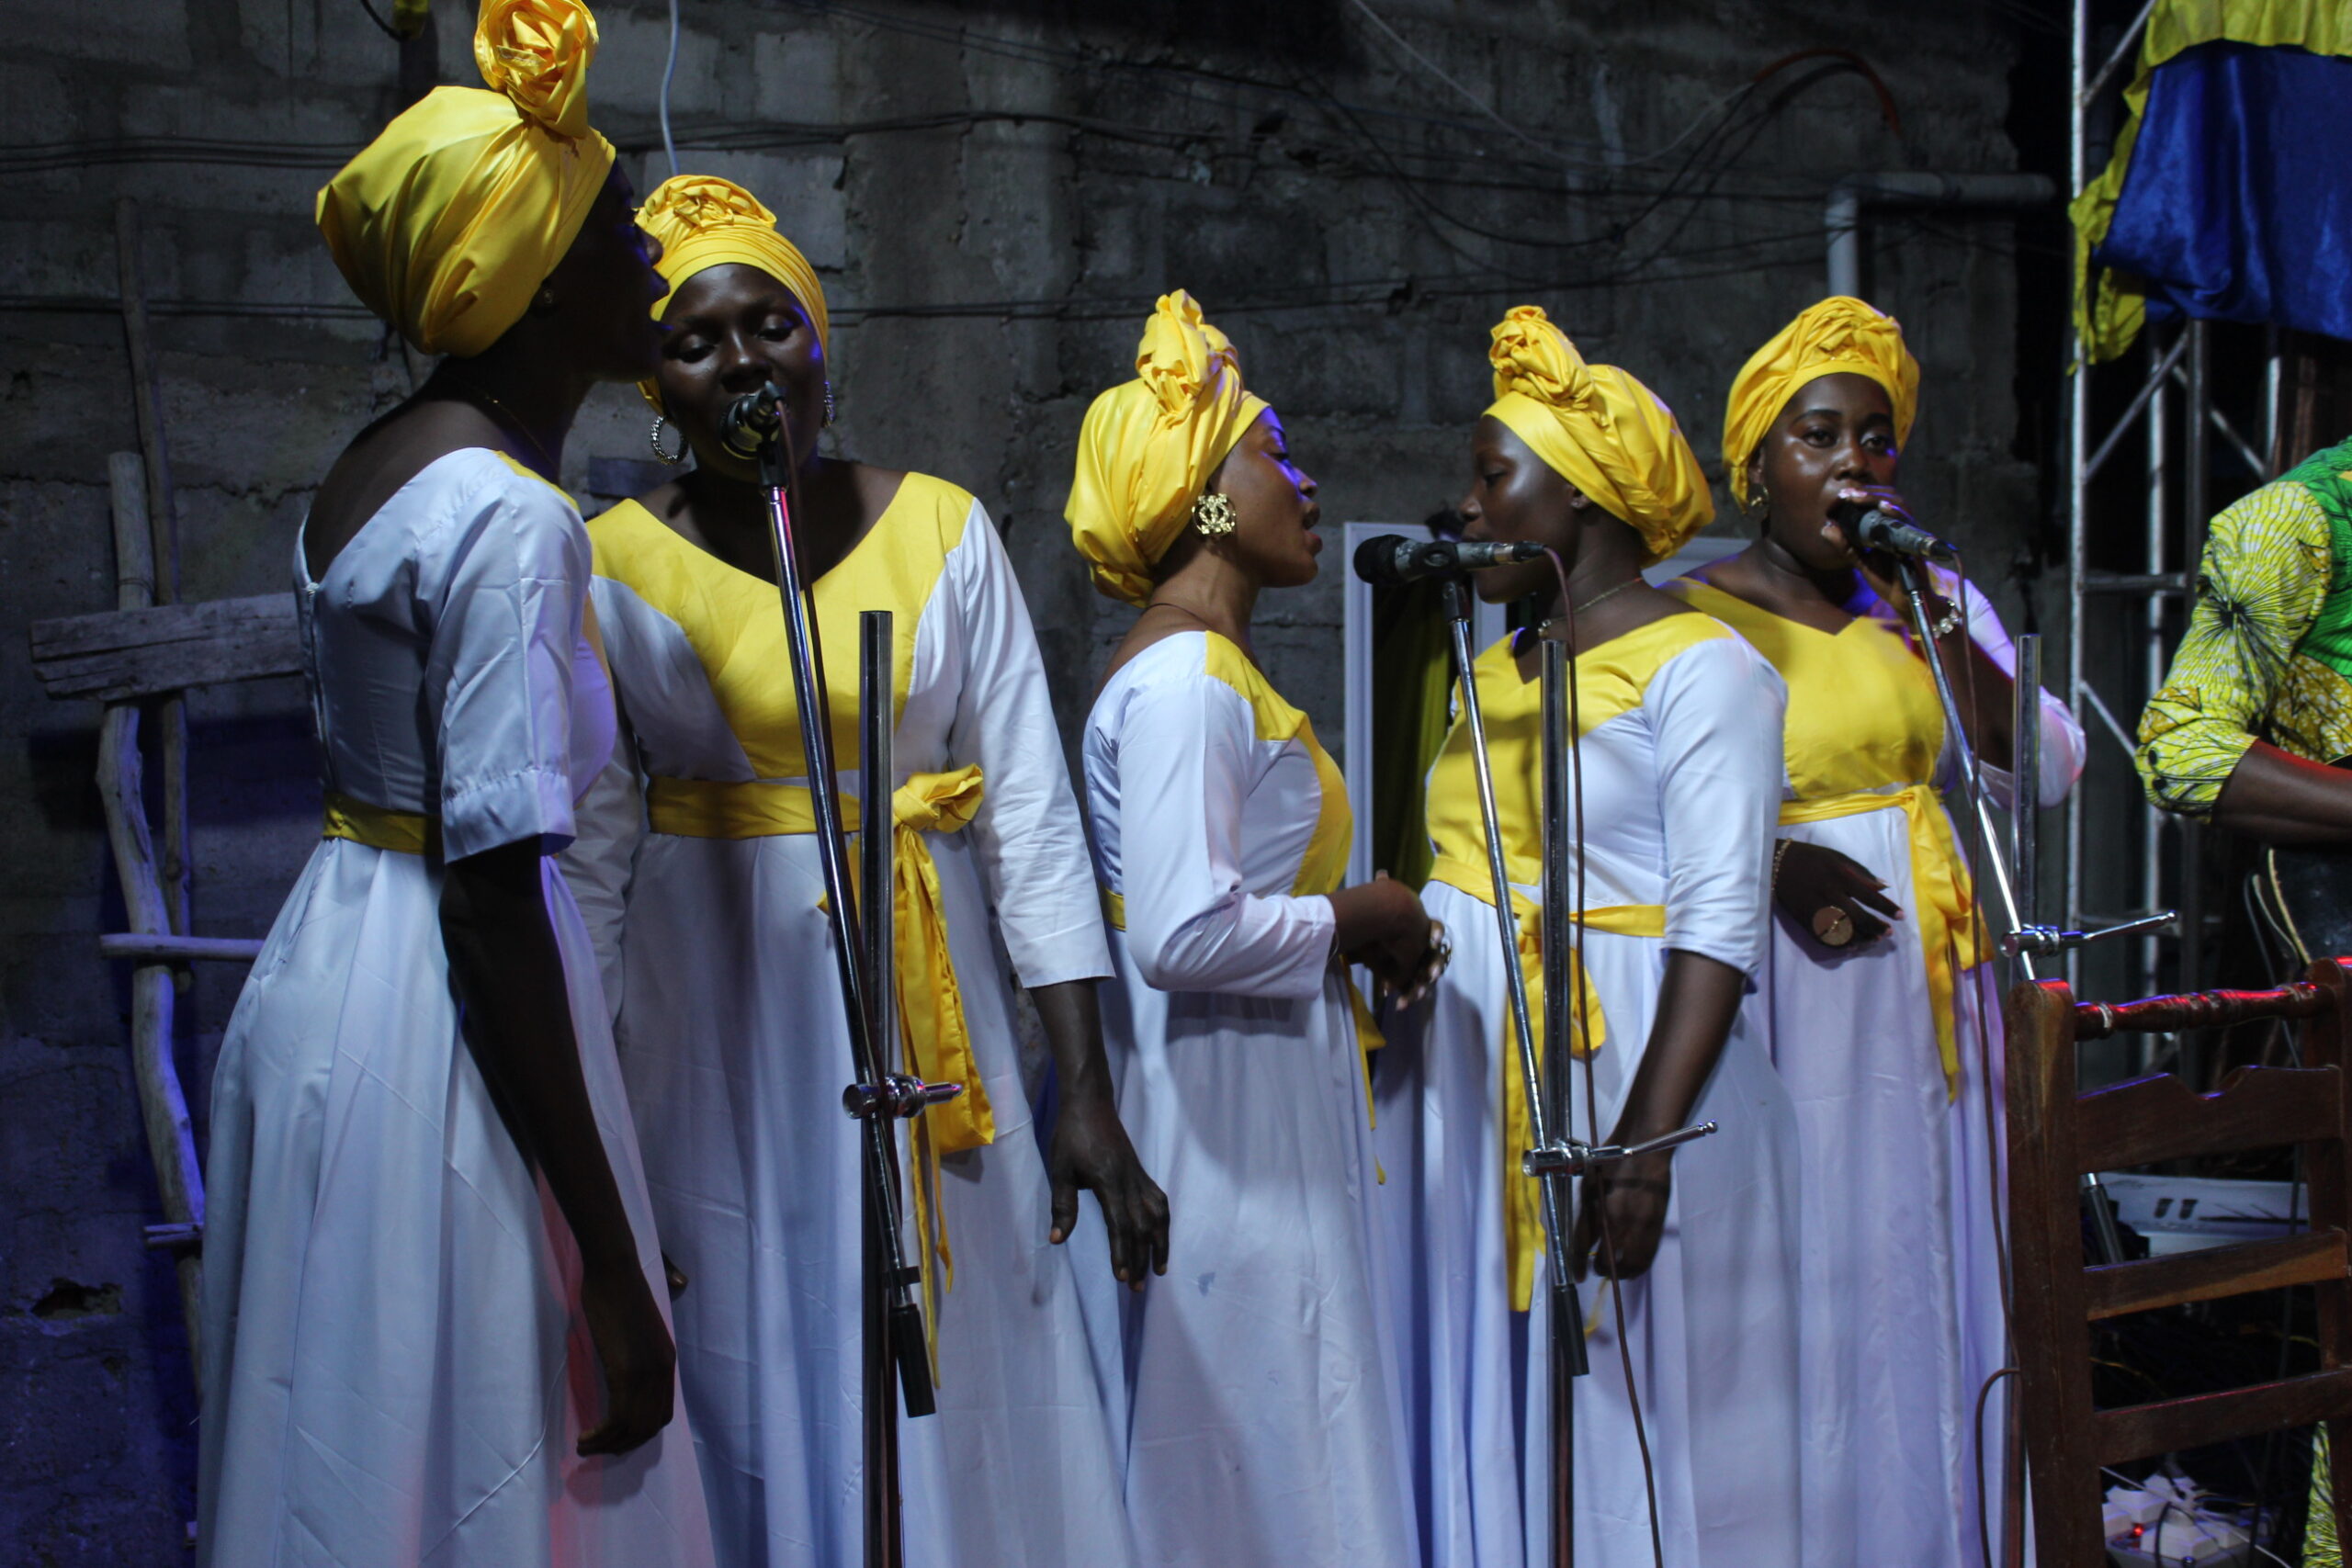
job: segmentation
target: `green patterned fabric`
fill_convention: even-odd
[[[2151,800],[2166,810],[2205,816],[2247,748],[2258,739],[2304,759],[2327,762],[2352,753],[2352,439],[2315,454],[2290,473],[2242,499],[2214,518],[2199,569],[2190,623],[2165,680],[2142,714],[2136,759]]]

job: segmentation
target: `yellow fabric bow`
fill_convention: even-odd
[[[1066,509],[1075,545],[1090,563],[1097,591],[1133,604],[1146,604],[1153,586],[1151,570],[1179,536],[1193,502],[1267,403],[1244,389],[1237,352],[1223,333],[1204,321],[1198,304],[1182,289],[1159,299],[1137,347],[1136,378],[1095,398],[1081,427],[1073,486]]]
[[[1669,409],[1634,376],[1613,366],[1589,366],[1572,343],[1538,306],[1513,307],[1491,331],[1489,354],[1496,400],[1485,412],[1507,425],[1548,465],[1610,513],[1634,527],[1644,538],[1647,561],[1669,558],[1713,516],[1713,501],[1702,470]]]
[[[818,273],[802,252],[778,231],[776,216],[744,187],[718,176],[680,174],[666,180],[649,196],[638,212],[638,223],[664,248],[657,269],[672,288],[651,310],[658,320],[678,287],[708,267],[732,263],[755,266],[787,286],[807,310],[821,348],[830,351],[829,313]]]
[[[995,1137],[992,1109],[976,1063],[950,949],[935,862],[922,835],[928,831],[954,833],[969,825],[983,801],[982,775],[977,765],[948,773],[914,774],[894,793],[894,918],[900,1058],[906,1069],[926,1082],[963,1084],[962,1095],[928,1110],[910,1123],[917,1232],[933,1265],[922,1269],[925,1316],[934,1378],[938,1377],[936,1296],[940,1286],[952,1290],[954,1265],[944,1212],[939,1201],[939,1161],[942,1155],[989,1145]]]
[[[585,78],[599,39],[593,16],[576,0],[482,0],[475,39],[475,60],[491,91],[448,86],[435,89],[396,118],[318,193],[315,218],[337,266],[361,301],[424,353],[469,356],[483,352],[522,317],[534,295],[569,248],[614,163],[614,147],[588,125]]]
[[[1783,803],[1779,818],[1783,825],[1820,821],[1897,807],[1906,815],[1913,879],[1913,911],[1917,923],[1941,1062],[1950,1097],[1957,1095],[1960,1067],[1954,1010],[1957,976],[1981,961],[1971,877],[1933,787],[1918,783],[1892,793],[1863,792]]]
[[[1743,507],[1750,501],[1747,464],[1792,397],[1805,386],[1824,376],[1844,372],[1864,375],[1880,385],[1890,398],[1898,446],[1907,442],[1917,411],[1919,367],[1905,344],[1898,321],[1860,300],[1840,296],[1823,299],[1804,310],[1750,357],[1733,380],[1724,423],[1724,455],[1728,480],[1735,498]]]
[[[1522,1161],[1532,1144],[1532,1124],[1519,1055],[1516,1018],[1505,1001],[1499,1050],[1503,1106],[1503,1184],[1507,1267],[1515,1311],[1530,1309],[1537,1266],[1546,1248],[1539,1184],[1523,1174]],[[1542,960],[1542,910],[1534,901],[1513,886],[1509,895],[1516,926],[1518,958],[1525,985],[1531,1021],[1541,1030],[1546,993]],[[1568,1011],[1571,1056],[1583,1059],[1606,1045],[1607,1027],[1600,998],[1574,945],[1567,952],[1568,973],[1573,987]],[[1665,936],[1665,908],[1656,905],[1625,905],[1588,908],[1575,922],[1584,930],[1657,939]],[[1439,858],[1431,877],[1492,905],[1492,881],[1487,866],[1448,856]],[[1544,1059],[1544,1043],[1539,1034],[1534,1050],[1539,1071]],[[1565,1136],[1575,1130],[1555,1129]]]

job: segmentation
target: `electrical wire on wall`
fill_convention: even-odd
[[[673,132],[671,114],[672,89],[680,50],[680,0],[669,0],[667,56],[661,88],[658,110],[662,142],[667,161],[670,176],[676,177],[680,170]]]

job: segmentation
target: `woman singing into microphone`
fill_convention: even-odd
[[[1171,1198],[1167,1278],[1129,1302],[1124,1353],[1132,1373],[1126,1492],[1141,1559],[1158,1568],[1400,1568],[1419,1562],[1370,1209],[1375,1196],[1360,1020],[1341,955],[1409,986],[1434,964],[1432,929],[1411,893],[1394,881],[1341,888],[1351,833],[1344,783],[1305,716],[1275,692],[1251,653],[1250,618],[1262,590],[1305,584],[1317,575],[1316,486],[1292,458],[1275,412],[1243,389],[1237,355],[1181,291],[1160,299],[1136,353],[1138,378],[1101,394],[1087,413],[1068,515],[1100,590],[1144,612],[1114,653],[1082,739],[1088,795],[1116,969],[1104,1008],[1123,1114]]]
[[[1459,716],[1430,774],[1426,807],[1436,863],[1426,897],[1452,934],[1455,958],[1424,1013],[1400,1019],[1381,1078],[1380,1132],[1391,1189],[1406,1181],[1410,1223],[1389,1228],[1408,1276],[1418,1465],[1435,1568],[1528,1568],[1551,1562],[1548,1316],[1529,1312],[1546,1250],[1538,1188],[1519,1165],[1531,1135],[1504,964],[1526,973],[1534,1021],[1542,1020],[1540,637],[1567,639],[1576,660],[1571,766],[1581,770],[1582,823],[1569,854],[1583,892],[1571,1035],[1575,1138],[1632,1144],[1713,1119],[1715,1135],[1619,1165],[1583,1187],[1569,1243],[1572,1267],[1600,1274],[1582,1293],[1591,1371],[1574,1386],[1577,1562],[1622,1568],[1653,1562],[1650,1481],[1665,1562],[1700,1566],[1810,1562],[1797,1541],[1793,1126],[1747,993],[1767,947],[1767,878],[1779,782],[1781,682],[1726,626],[1645,584],[1642,568],[1671,555],[1713,515],[1703,477],[1669,410],[1628,372],[1587,363],[1539,308],[1521,306],[1490,333],[1496,399],[1472,435],[1473,486],[1459,506],[1467,539],[1544,544],[1566,569],[1566,595],[1551,560],[1496,567],[1471,579],[1482,599],[1540,603],[1542,626],[1488,649],[1475,671],[1490,751],[1509,888],[1493,887],[1468,725]],[[1493,908],[1499,892],[1518,915],[1519,953],[1500,953]]]
[[[475,52],[492,91],[442,86],[398,117],[319,194],[318,224],[353,291],[424,353],[446,355],[416,394],[355,437],[320,485],[292,550],[300,628],[326,787],[324,833],[275,923],[228,1027],[214,1080],[208,1166],[198,1564],[334,1563],[360,1568],[701,1568],[712,1556],[688,1431],[672,1421],[675,1373],[653,1223],[587,932],[549,856],[574,834],[574,799],[601,769],[613,742],[611,694],[595,650],[586,530],[556,480],[568,426],[594,384],[648,375],[660,348],[644,310],[661,288],[611,144],[588,125],[584,79],[597,39],[589,13],[566,0],[492,0],[481,7]]]
[[[859,612],[894,611],[895,795],[856,805],[850,826],[896,833],[897,988],[906,1070],[965,1091],[911,1124],[911,1246],[922,1249],[938,1371],[938,1413],[901,1427],[910,1562],[1123,1564],[1131,1561],[1108,1413],[1114,1402],[1090,1359],[1085,1320],[1112,1316],[1110,1271],[1137,1285],[1164,1250],[1165,1205],[1120,1129],[1096,1017],[1094,982],[1110,972],[1097,894],[1030,619],[993,523],[971,494],[941,479],[823,455],[819,434],[832,417],[827,306],[815,271],[752,195],[720,178],[679,175],[654,191],[639,219],[663,246],[665,344],[650,394],[655,450],[695,462],[678,479],[593,522],[597,597],[623,718],[621,756],[570,861],[618,1005],[617,1038],[668,1253],[692,1281],[676,1306],[681,1369],[723,1560],[737,1567],[856,1562],[861,1524],[861,1132],[840,1106],[851,1064],[765,506],[755,467],[725,448],[725,419],[735,399],[774,382],[799,472],[796,536],[825,654],[838,761],[852,787],[858,756]],[[1059,1076],[1059,1118],[1042,1155],[1021,1069],[1012,989],[1000,950],[1036,1005]],[[1100,1198],[1111,1248],[1078,1210],[1081,1186]],[[1077,1234],[1092,1259],[1085,1280],[1060,1242]]]
[[[1997,999],[1979,993],[1984,932],[1939,790],[1961,784],[1931,672],[1906,634],[1908,604],[1890,558],[1855,551],[1849,528],[1871,507],[1906,521],[1896,469],[1917,408],[1918,369],[1894,321],[1859,300],[1833,297],[1805,310],[1745,365],[1730,391],[1724,451],[1733,490],[1761,536],[1742,552],[1671,586],[1691,604],[1739,630],[1779,671],[1789,689],[1773,936],[1766,976],[1775,1061],[1796,1105],[1804,1177],[1803,1225],[1805,1548],[1809,1563],[1958,1562],[1976,1555],[1976,1400],[2005,1344],[1993,1179],[2002,1038]],[[2008,803],[2013,653],[1998,620],[1980,592],[1939,571],[1928,615],[1992,793]],[[2061,801],[2081,767],[2081,731],[2046,693],[2041,699],[2041,804]],[[1996,1390],[1981,1424],[1989,1475],[1998,1472],[2001,1403]]]

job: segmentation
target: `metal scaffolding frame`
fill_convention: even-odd
[[[2193,320],[2162,327],[2149,322],[2133,355],[2095,367],[2078,331],[2072,339],[2065,441],[2068,612],[2068,701],[2096,755],[2101,731],[2129,753],[2136,718],[2103,699],[2086,671],[2086,622],[2095,601],[2139,596],[2137,665],[2148,694],[2162,684],[2177,627],[2185,623],[2212,508],[2209,487],[2215,436],[2228,444],[2261,480],[2273,477],[2278,420],[2281,356],[2277,332],[2267,333],[2260,449],[2245,440],[2215,402],[2212,361],[2216,333],[2261,331]],[[2201,895],[2202,825],[2157,811],[2135,792],[2139,817],[2127,839],[2133,888],[2130,908],[2086,909],[2085,791],[2076,789],[2065,807],[2064,908],[2069,928],[2118,923],[2176,906],[2180,915],[2176,935],[2137,941],[2128,995],[2160,988],[2165,941],[2179,944],[2172,984],[2188,990],[2207,984],[2209,918]],[[2069,191],[2078,197],[2105,164],[2092,163],[2100,109],[2131,76],[2155,0],[2147,0],[2118,39],[2095,44],[2092,0],[2073,0],[2071,33]],[[2136,570],[2091,567],[2092,482],[2112,465],[2128,460],[2135,444],[2144,466],[2143,525]],[[2120,416],[2103,430],[2095,429],[2094,392],[2128,375],[2137,385]],[[2079,953],[2069,955],[2068,979],[2079,985]]]

